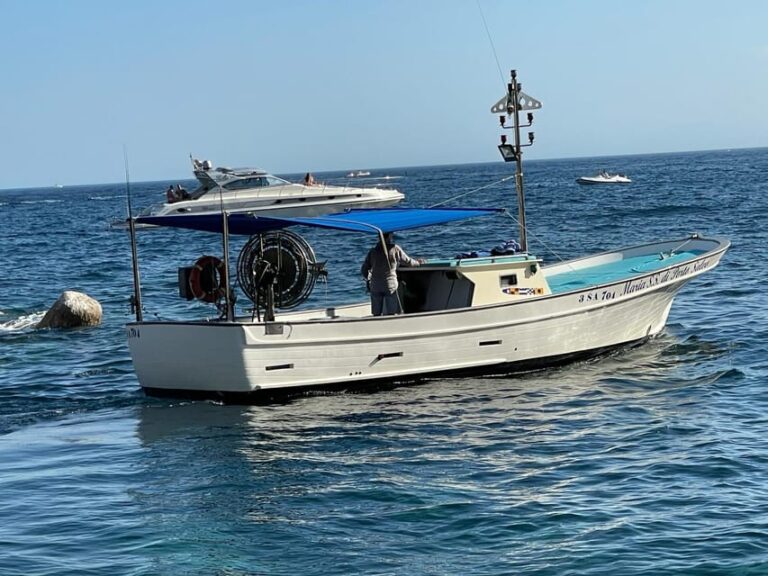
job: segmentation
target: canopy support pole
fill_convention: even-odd
[[[222,232],[223,254],[224,267],[223,278],[225,290],[225,295],[224,293],[226,312],[225,310],[226,320],[230,322],[234,321],[234,304],[230,288],[229,261],[229,243],[228,212],[222,210]]]

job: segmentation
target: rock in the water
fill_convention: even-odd
[[[36,328],[68,328],[86,326],[92,326],[100,324],[102,317],[102,308],[99,302],[85,294],[74,291],[65,291],[48,311]]]

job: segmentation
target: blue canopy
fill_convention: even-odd
[[[378,209],[356,209],[338,213],[314,217],[283,217],[261,216],[245,213],[233,213],[228,216],[228,228],[230,234],[251,235],[295,225],[302,225],[368,233],[391,232],[423,227],[476,217],[501,213],[506,210],[502,208],[380,208]],[[222,216],[217,214],[204,215],[150,216],[136,218],[136,223],[222,233]]]

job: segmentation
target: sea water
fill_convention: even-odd
[[[366,574],[549,575],[768,574],[768,343],[765,250],[768,241],[768,149],[527,162],[525,175],[530,249],[549,262],[615,247],[698,233],[730,237],[733,245],[718,268],[691,282],[677,297],[664,332],[647,343],[591,361],[507,378],[431,380],[415,386],[300,398],[280,405],[242,406],[145,398],[132,369],[123,326],[131,318],[132,277],[128,234],[108,225],[126,214],[126,184],[0,191],[0,575],[333,575]],[[354,183],[392,185],[405,192],[407,205],[507,206],[511,216],[400,234],[400,244],[414,258],[488,249],[517,235],[512,179],[488,188],[511,174],[511,166],[500,163],[379,170]],[[152,229],[138,233],[145,318],[215,316],[207,305],[178,299],[175,272],[203,254],[222,254],[216,235]],[[357,270],[370,239],[310,232],[307,237],[330,273],[327,285],[318,285],[309,304],[323,308],[367,298]],[[101,301],[105,316],[101,326],[74,330],[34,330],[34,326],[63,290],[80,290]],[[579,187],[574,179],[601,169],[629,174],[632,185]],[[161,200],[169,182],[132,184],[131,199],[135,209]],[[316,174],[320,181],[342,181],[344,173]]]

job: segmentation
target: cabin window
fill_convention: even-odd
[[[512,286],[517,285],[517,274],[512,274],[510,275],[500,276],[500,283],[501,287]]]

